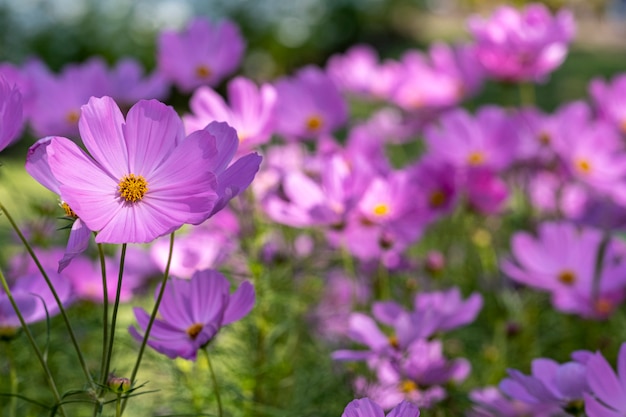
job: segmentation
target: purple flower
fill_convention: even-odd
[[[252,285],[247,282],[242,283],[233,294],[229,293],[230,284],[224,276],[215,270],[198,271],[188,280],[173,278],[167,284],[159,310],[160,316],[154,323],[148,342],[149,346],[171,358],[181,357],[185,359],[195,360],[198,351],[213,339],[221,327],[241,319],[251,311],[255,300],[255,294]],[[146,311],[137,307],[134,312],[139,328],[144,332],[148,324],[150,316]],[[134,338],[141,342],[143,336],[132,326],[129,330]]]
[[[0,151],[4,149],[16,139],[21,132],[23,126],[22,103],[22,97],[20,91],[16,86],[11,84],[0,75]]]
[[[128,108],[140,100],[145,99],[155,99],[162,100],[168,95],[169,85],[161,73],[157,72],[144,76],[144,70],[140,63],[132,58],[124,58],[116,63],[115,67],[109,71],[110,86],[111,90],[109,94],[112,98],[122,106]]]
[[[623,133],[626,133],[626,99],[624,98],[626,93],[626,74],[622,73],[615,76],[609,83],[600,78],[594,78],[589,85],[589,93],[595,105],[598,109],[601,118],[610,122]]]
[[[352,400],[346,407],[341,417],[385,417],[384,411],[378,404],[367,398],[365,398]],[[389,417],[419,417],[420,412],[417,406],[406,401],[403,401],[390,411],[386,416]]]
[[[309,139],[329,134],[343,126],[348,117],[347,106],[338,89],[329,77],[320,68],[309,66],[302,69],[293,77],[279,79],[275,85],[278,96],[276,111],[276,131],[290,138],[304,138]]]
[[[528,416],[539,417],[551,417],[560,414],[560,408],[555,406],[549,406],[525,403],[519,400],[508,398],[495,387],[488,387],[483,389],[475,389],[470,394],[470,399],[476,404],[469,416],[472,417],[524,417]]]
[[[269,84],[263,84],[259,89],[251,80],[241,77],[237,77],[228,83],[228,94],[230,101],[230,107],[225,103],[223,98],[216,92],[210,88],[204,86],[197,89],[190,100],[190,108],[193,113],[182,117],[187,132],[190,133],[196,130],[201,130],[212,121],[226,122],[236,130],[240,142],[239,153],[245,153],[268,141],[273,132],[274,112],[277,97],[274,87]]]
[[[509,5],[501,6],[487,19],[473,15],[468,21],[468,27],[475,39],[477,57],[489,75],[499,80],[516,82],[523,81],[541,81],[565,60],[568,44],[573,39],[575,29],[572,12],[561,10],[553,17],[545,5],[533,2],[520,11]]]
[[[67,138],[52,137],[46,149],[49,168],[59,185],[61,198],[90,230],[97,231],[96,243],[145,243],[175,230],[185,223],[199,224],[226,205],[227,201],[248,186],[260,164],[259,155],[249,155],[228,166],[236,150],[238,142],[235,131],[224,123],[215,123],[185,138],[181,121],[173,109],[157,101],[141,101],[131,108],[125,121],[115,102],[110,97],[93,98],[83,107],[79,125],[83,141],[90,152],[90,157]]]
[[[164,31],[159,35],[157,56],[158,66],[163,75],[173,82],[184,92],[189,92],[202,85],[215,86],[227,76],[236,70],[243,56],[245,44],[237,26],[233,22],[224,21],[214,24],[203,18],[194,18],[182,32]]]
[[[586,377],[591,392],[584,395],[585,403],[585,411],[589,417],[618,417],[626,414],[626,343],[623,343],[618,354],[617,374],[611,367],[607,361],[599,351],[591,356],[587,362],[587,373]]]
[[[579,403],[583,399],[583,394],[589,390],[586,375],[586,368],[585,364],[575,361],[560,364],[550,359],[539,358],[532,361],[532,375],[526,375],[514,369],[508,369],[509,377],[500,382],[500,389],[510,397],[529,404],[549,406],[566,407]]]

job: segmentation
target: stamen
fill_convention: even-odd
[[[65,211],[66,217],[74,218],[78,218],[78,216],[76,214],[70,207],[66,202],[61,202],[60,206]]]
[[[440,207],[444,205],[446,201],[446,196],[444,192],[440,190],[436,190],[431,193],[430,196],[429,200],[430,206],[435,208]]]
[[[73,110],[72,110],[68,112],[65,117],[66,121],[71,124],[75,124],[78,123],[80,116],[80,115],[79,111]]]
[[[195,72],[197,77],[202,79],[206,79],[210,77],[212,74],[212,70],[207,65],[201,64],[200,65],[196,67]]]
[[[583,174],[588,174],[592,171],[592,167],[589,161],[585,159],[579,159],[575,161],[575,165],[579,172]]]
[[[400,383],[400,390],[405,393],[409,393],[417,390],[418,389],[417,385],[414,381],[410,380],[405,380]]]
[[[118,191],[123,198],[128,202],[134,203],[142,199],[148,190],[148,184],[144,177],[140,175],[136,177],[133,173],[128,175],[124,176],[118,185]]]
[[[541,132],[538,137],[539,142],[543,145],[549,145],[551,141],[550,135],[546,132]]]
[[[394,335],[388,337],[389,344],[395,349],[398,349],[399,347],[399,343],[398,338]]]
[[[476,151],[469,154],[467,160],[469,164],[474,166],[481,165],[485,160],[485,156],[482,152],[478,151]]]
[[[306,121],[306,127],[309,131],[313,131],[313,132],[318,130],[322,127],[323,123],[323,121],[321,117],[317,115],[313,115],[309,117],[308,117]]]
[[[566,285],[570,286],[574,284],[576,280],[576,275],[573,271],[569,270],[563,270],[557,277],[558,281]]]
[[[389,213],[389,207],[387,204],[383,203],[378,203],[380,204],[376,204],[373,208],[373,213],[378,216],[383,216]]]
[[[193,323],[186,331],[186,332],[189,336],[191,339],[195,340],[202,330],[203,329],[203,325],[198,323]]]

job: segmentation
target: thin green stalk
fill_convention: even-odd
[[[103,330],[102,353],[100,374],[101,372],[101,385],[105,385],[107,376],[105,371],[106,365],[106,361],[108,334],[108,289],[106,275],[106,266],[103,245],[99,243],[97,245],[98,249],[101,269],[103,292]]]
[[[168,257],[160,289],[147,326],[145,332],[135,364],[130,378],[131,386],[134,386],[136,376],[138,372],[149,336],[158,311],[164,292],[169,274],[173,251],[175,233],[173,231],[170,236],[169,250]],[[123,400],[121,413],[123,413],[127,404],[128,396]]]
[[[520,104],[523,106],[534,106],[536,101],[534,84],[530,82],[519,83]]]
[[[223,417],[223,411],[220,393],[218,384],[216,376],[209,356],[208,351],[208,346],[203,349],[203,351],[207,360],[208,365],[212,381],[214,386],[214,390],[218,406],[218,417]]]
[[[121,250],[119,272],[116,292],[116,296],[113,308],[109,340],[106,359],[104,368],[104,372],[102,376],[103,384],[104,386],[109,373],[115,335],[116,323],[117,316],[120,300],[124,269],[125,260],[127,245],[128,244],[124,243]],[[103,298],[107,298],[107,294],[105,293]]]
[[[121,417],[122,415],[122,407],[121,394],[118,393],[117,395],[116,404],[116,417]]]
[[[49,288],[56,302],[59,309],[59,312],[63,319],[72,343],[75,349],[81,367],[90,386],[95,392],[96,386],[89,371],[79,346],[74,332],[64,307],[55,289],[46,272],[32,248],[14,220],[7,210],[4,205],[0,203],[0,209],[10,223],[41,273]]]
[[[10,341],[5,344],[6,348],[6,355],[8,360],[9,366],[10,389],[12,396],[10,401],[9,410],[9,417],[16,417],[16,412],[18,388],[18,384],[17,369],[14,355],[11,343]]]
[[[64,416],[66,416],[62,403],[61,397],[58,390],[52,374],[42,353],[35,341],[33,336],[29,329],[19,308],[13,297],[12,293],[4,275],[0,270],[0,281],[5,292],[13,308],[28,339],[32,346],[39,361],[43,368],[48,383],[58,405],[60,413]]]

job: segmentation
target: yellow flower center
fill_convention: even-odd
[[[323,121],[321,117],[317,115],[313,115],[309,117],[308,117],[306,121],[306,127],[309,131],[313,131],[313,132],[318,130],[322,127],[323,123]]]
[[[128,202],[134,203],[141,200],[144,196],[148,189],[148,184],[146,180],[143,176],[139,175],[131,174],[124,176],[118,185],[118,190],[121,196]]]
[[[558,274],[558,281],[566,285],[570,286],[574,284],[576,280],[576,276],[574,272],[570,270],[565,270]]]
[[[578,159],[575,164],[575,165],[579,172],[583,174],[588,174],[590,173],[592,169],[591,165],[589,161],[585,159]]]
[[[62,202],[60,205],[63,210],[65,211],[66,217],[76,218],[78,217],[76,214],[70,207],[66,202]]]
[[[202,79],[206,79],[210,77],[212,74],[212,70],[207,65],[201,64],[200,65],[196,67],[195,72],[197,77]]]
[[[373,213],[378,216],[383,216],[389,213],[389,207],[387,204],[383,203],[378,203],[380,204],[376,204],[373,208]]]
[[[485,156],[482,152],[478,151],[476,151],[469,154],[467,160],[470,165],[475,165],[473,166],[481,165],[485,160]]]
[[[550,135],[546,132],[541,132],[538,137],[539,142],[543,145],[545,146],[550,144],[551,140]]]
[[[80,116],[80,115],[79,111],[73,110],[72,110],[68,112],[65,117],[66,121],[70,124],[74,124],[78,123]]]
[[[405,393],[409,393],[414,391],[418,389],[417,385],[414,381],[410,380],[405,380],[400,383],[400,390]]]
[[[394,335],[388,337],[389,344],[394,348],[397,349],[399,348],[399,343],[398,338]]]
[[[435,190],[437,191],[433,191],[430,195],[429,202],[431,207],[440,207],[444,205],[446,201],[446,196],[444,192],[440,190]]]
[[[202,330],[203,329],[203,325],[198,323],[193,323],[186,331],[190,338],[195,340]]]

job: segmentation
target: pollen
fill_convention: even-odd
[[[440,207],[444,205],[446,201],[446,196],[444,192],[440,190],[436,190],[431,193],[429,199],[430,206],[435,208]]]
[[[394,335],[388,337],[389,344],[395,349],[399,349],[399,343],[398,338]]]
[[[569,270],[565,270],[558,274],[558,281],[564,284],[569,286],[573,285],[576,281],[576,275],[573,271]]]
[[[306,126],[307,130],[314,132],[319,130],[322,126],[323,125],[323,121],[321,117],[317,115],[312,115],[307,118],[306,122]]]
[[[212,70],[207,65],[201,64],[196,67],[195,72],[195,73],[198,78],[205,79],[209,78],[212,74]]]
[[[384,216],[388,214],[390,210],[388,205],[384,203],[380,203],[375,205],[372,210],[374,214],[378,216]]]
[[[585,159],[577,159],[575,163],[577,170],[583,174],[588,174],[592,171],[592,167],[589,161]]]
[[[198,323],[194,323],[188,328],[187,328],[186,332],[189,336],[191,339],[195,340],[202,330],[203,329],[203,325]]]
[[[400,390],[405,393],[409,393],[417,390],[418,389],[417,385],[414,381],[410,380],[405,380],[400,383]]]
[[[68,112],[65,117],[66,121],[70,124],[74,124],[78,123],[80,116],[80,115],[79,111],[73,110],[72,110]]]
[[[546,132],[541,132],[538,137],[538,141],[543,145],[546,146],[550,144],[551,140],[551,139],[550,135]]]
[[[468,156],[467,160],[470,165],[476,166],[480,165],[485,162],[485,156],[482,152],[478,151],[471,152]]]
[[[79,217],[76,214],[70,207],[66,202],[61,202],[60,206],[65,212],[66,217],[75,218]]]
[[[121,196],[128,202],[134,203],[141,200],[144,196],[148,189],[148,184],[146,180],[143,176],[139,175],[131,174],[124,176],[118,185],[118,190]]]

